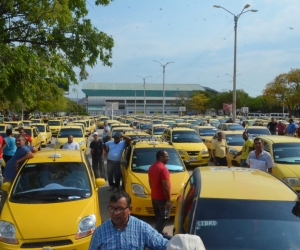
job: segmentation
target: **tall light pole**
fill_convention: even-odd
[[[165,81],[165,68],[168,64],[173,63],[175,62],[168,62],[164,64],[163,64],[160,62],[156,60],[152,60],[155,62],[159,63],[163,68],[163,117],[165,114],[164,115],[165,107],[165,99],[164,101],[165,97],[165,87],[164,89]]]
[[[143,79],[144,94],[144,117],[146,113],[146,107],[145,104],[146,106],[145,95],[145,79],[153,76],[142,77],[138,75],[136,76],[139,77]]]
[[[243,14],[247,12],[256,12],[259,10],[253,10],[255,9],[245,11],[245,9],[249,8],[251,6],[248,4],[246,4],[239,15],[235,15],[231,12],[223,7],[219,5],[214,5],[213,7],[217,8],[221,8],[223,9],[234,16],[234,29],[235,33],[234,42],[234,60],[233,79],[233,97],[232,110],[233,114],[232,116],[233,122],[235,122],[236,116],[236,53],[237,35],[237,24],[239,17]]]
[[[75,94],[75,91],[77,93],[77,97],[76,101],[77,105],[77,115],[78,113],[78,92],[77,88],[73,88],[72,90]]]

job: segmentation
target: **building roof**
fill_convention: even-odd
[[[87,90],[144,90],[144,88],[143,83],[83,83],[82,91],[84,92]],[[165,84],[165,91],[187,91],[200,90],[205,91],[205,90],[201,85],[197,84]],[[145,85],[145,89],[148,90],[153,90],[162,91],[163,87],[163,83],[146,83]]]

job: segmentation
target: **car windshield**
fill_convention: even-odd
[[[130,120],[128,119],[124,122],[127,124],[131,124],[133,120]]]
[[[172,126],[177,122],[173,121],[164,121],[164,124],[171,126]]]
[[[140,129],[144,129],[142,130],[149,129],[151,126],[151,124],[141,124],[140,127]]]
[[[136,121],[132,122],[132,124],[133,126],[137,126],[138,122],[139,121]]]
[[[72,135],[74,139],[75,138],[82,138],[83,136],[82,130],[80,129],[71,128],[69,129],[61,129],[58,135],[58,138],[65,138],[69,136],[70,135]]]
[[[242,134],[238,135],[239,134],[226,134],[226,141],[229,147],[230,146],[243,146],[243,145],[245,141],[242,136]],[[249,136],[248,138],[252,140],[253,142],[254,138]]]
[[[74,124],[81,124],[85,127],[86,127],[86,123],[84,122],[74,122]]]
[[[124,130],[124,128],[122,129],[114,129],[112,133],[112,137],[113,137],[117,134],[124,133],[124,131],[133,131],[134,130],[125,130],[127,129]]]
[[[245,130],[245,128],[241,125],[228,125],[229,130]]]
[[[155,120],[151,122],[153,123],[151,124],[161,124],[162,122],[162,120]]]
[[[51,126],[60,126],[61,125],[60,121],[48,121],[48,125]]]
[[[20,170],[10,196],[10,202],[27,203],[39,203],[60,202],[89,197],[91,196],[91,188],[86,168],[84,164],[80,162],[57,162],[53,161],[48,163],[37,163],[27,164]]]
[[[0,125],[0,131],[6,131],[6,126]]]
[[[181,143],[190,142],[195,143],[202,142],[202,140],[199,136],[196,131],[173,131],[172,138],[172,142],[177,142]]]
[[[36,126],[40,132],[45,132],[45,126],[41,125],[38,125]]]
[[[215,128],[199,128],[199,132],[200,136],[212,136],[216,133],[217,129]]]
[[[163,132],[165,128],[166,127],[154,127],[153,130],[153,134],[156,135],[161,135]]]
[[[267,129],[261,128],[263,129],[254,129],[248,128],[247,130],[248,134],[257,135],[270,135],[270,131]]]
[[[32,132],[32,130],[30,129],[24,129],[24,132],[31,137],[33,137]]]
[[[300,164],[300,143],[276,143],[274,144],[273,145],[273,156],[275,163],[294,164]]]
[[[149,167],[153,164],[156,158],[156,154],[159,149],[157,148],[138,148],[134,150],[132,160],[132,171],[135,172],[148,172]],[[181,159],[177,152],[174,148],[166,148],[163,150],[167,152],[169,156],[169,160],[166,166],[170,172],[182,172],[185,170]]]
[[[23,124],[24,126],[28,126],[33,122],[29,121],[23,121]]]
[[[193,228],[190,233],[200,236],[207,250],[213,249],[214,250],[236,250],[240,249],[249,250],[276,250],[299,249],[300,243],[299,230],[300,232],[300,203],[287,201],[267,201],[245,200],[215,199],[198,199]]]
[[[34,123],[40,123],[40,120],[38,119],[32,119],[31,122]]]

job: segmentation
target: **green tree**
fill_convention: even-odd
[[[300,103],[300,69],[291,69],[288,73],[284,73],[277,76],[275,78],[272,82],[268,83],[263,91],[268,103],[271,104],[277,104],[280,108],[283,105],[287,106],[290,116],[296,109]]]
[[[199,111],[203,114],[205,114],[205,112],[208,108],[209,101],[210,99],[203,94],[196,94],[198,95],[194,95],[191,97],[191,101],[193,110],[195,110]]]
[[[37,94],[42,92],[51,91],[47,94],[56,95],[61,95],[56,84],[61,84],[67,87],[71,84],[78,84],[78,82],[87,78],[88,74],[86,68],[87,66],[94,67],[99,57],[104,66],[111,66],[112,50],[114,43],[112,38],[104,33],[99,31],[92,25],[91,20],[87,19],[88,12],[85,0],[36,0],[32,1],[16,0],[5,0],[0,2],[0,86],[1,90],[0,97],[2,101],[9,101],[13,104],[19,101],[31,108],[35,105]],[[106,5],[111,2],[108,0],[96,0],[95,5]],[[75,67],[79,71],[78,75],[74,72]],[[48,86],[50,83],[50,91]]]

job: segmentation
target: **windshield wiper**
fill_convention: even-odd
[[[299,162],[299,160],[291,161],[282,161],[278,160],[280,161],[276,160],[275,163],[280,163],[293,164],[298,164]]]
[[[184,169],[176,170],[172,170],[168,169],[170,173],[171,172],[173,173],[176,172],[184,172]]]

